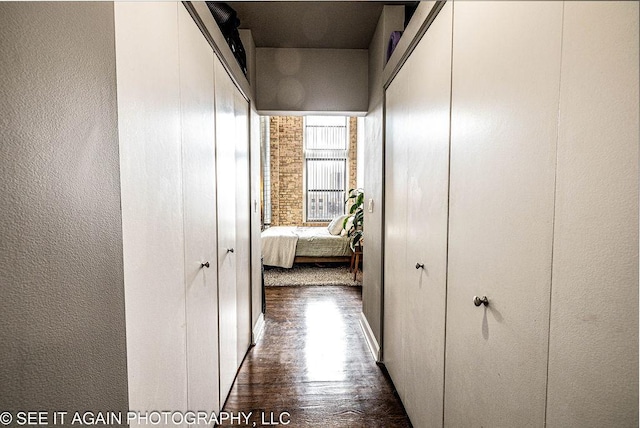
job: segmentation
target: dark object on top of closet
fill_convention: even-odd
[[[402,31],[393,31],[390,36],[387,48],[386,57],[386,64],[390,58],[397,45],[398,44],[403,33]]]
[[[246,55],[238,30],[240,22],[237,16],[237,12],[227,4],[222,2],[215,2],[207,1],[206,4],[213,16],[238,63],[245,76],[247,75],[247,64]]]

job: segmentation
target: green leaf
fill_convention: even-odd
[[[349,218],[353,217],[353,225],[347,232],[347,236],[349,240],[350,247],[355,251],[355,248],[361,246],[361,242],[363,237],[364,207],[363,209],[364,199],[364,190],[361,188],[352,188],[354,189],[349,189],[348,196],[345,201],[345,206],[351,203],[348,211],[351,216],[345,219],[343,223],[343,230],[345,228]]]
[[[350,244],[350,248],[355,252],[356,251],[356,247],[360,246],[360,244],[362,237],[363,236],[361,231],[357,231],[351,238]]]

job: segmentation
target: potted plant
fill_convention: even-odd
[[[353,252],[362,247],[363,237],[363,229],[364,211],[363,207],[364,203],[364,190],[359,188],[349,190],[347,199],[345,201],[345,205],[351,204],[349,210],[350,216],[344,220],[343,228],[347,231],[347,235],[350,241],[350,246]]]

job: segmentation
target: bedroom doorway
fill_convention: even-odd
[[[350,189],[361,188],[362,145],[359,140],[358,119],[354,117],[305,115],[307,116],[264,116],[260,117],[261,151],[261,175],[262,253],[265,270],[265,285],[332,285],[357,286],[362,284],[362,275],[359,262],[356,270],[354,253],[351,248],[349,230],[353,229],[349,211],[353,199],[348,198]]]
[[[349,189],[362,188],[362,144],[358,144],[358,121],[356,117],[338,116],[308,116],[262,116],[260,120],[261,142],[261,191],[263,222],[265,226],[308,226],[313,227],[326,226],[337,216],[345,213],[345,202]]]

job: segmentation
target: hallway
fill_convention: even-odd
[[[263,422],[278,421],[281,414],[285,423],[289,419],[291,427],[411,427],[410,423],[398,398],[393,392],[393,386],[373,360],[366,346],[358,320],[361,309],[361,287],[306,286],[302,287],[266,287],[266,301],[265,328],[262,336],[248,354],[241,368],[224,409],[228,412],[252,412],[251,422],[263,427]]]

